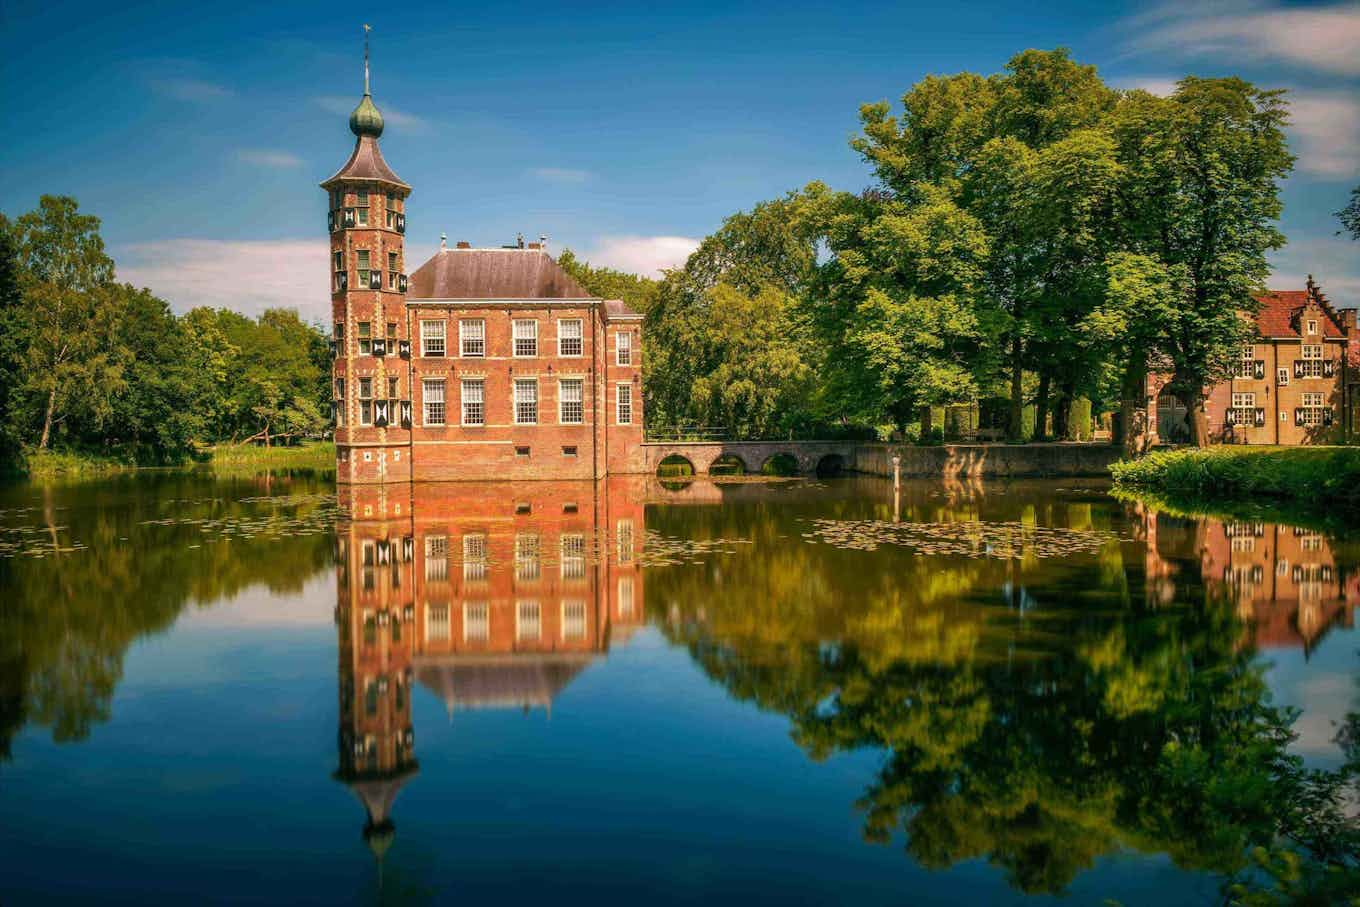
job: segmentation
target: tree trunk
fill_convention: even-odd
[[[1035,423],[1034,440],[1047,440],[1047,418],[1051,380],[1050,375],[1045,372],[1041,372],[1035,406]]]
[[[1146,354],[1138,350],[1131,357],[1125,368],[1121,384],[1121,407],[1117,442],[1121,444],[1126,457],[1140,456],[1146,451],[1148,414],[1146,404]]]
[[[1007,434],[1010,441],[1019,441],[1023,439],[1023,393],[1022,380],[1023,376],[1022,359],[1022,341],[1018,333],[1012,340],[1011,356],[1012,360],[1010,415]]]
[[[1061,388],[1055,414],[1054,436],[1059,440],[1069,441],[1074,439],[1074,433],[1071,418],[1075,389],[1071,382],[1065,382]]]
[[[921,426],[920,433],[920,441],[924,442],[930,440],[930,435],[933,428],[932,419],[933,415],[931,405],[921,406],[921,415],[920,422]]]
[[[1208,445],[1210,440],[1203,392],[1199,390],[1192,390],[1186,393],[1187,401],[1187,417],[1189,424],[1192,444],[1197,447],[1204,447]]]
[[[43,450],[47,449],[50,439],[51,430],[54,416],[56,387],[54,385],[49,391],[47,403],[45,411],[44,423],[39,444],[39,449]]]

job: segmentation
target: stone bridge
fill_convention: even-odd
[[[695,441],[691,442],[648,442],[643,444],[648,472],[655,474],[659,465],[669,457],[679,457],[691,463],[696,475],[707,475],[715,461],[721,458],[734,458],[740,461],[743,473],[758,474],[767,462],[782,454],[791,456],[796,462],[798,474],[845,471],[853,468],[856,450],[860,441]]]

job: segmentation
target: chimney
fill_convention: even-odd
[[[541,243],[537,242],[529,242],[526,247],[530,250],[541,250]]]
[[[524,238],[522,232],[517,234],[516,245],[519,249],[525,249],[525,243]]]
[[[548,248],[548,238],[546,234],[540,234],[539,241],[539,248],[546,252]]]
[[[456,248],[461,249],[470,249],[471,247],[470,242],[466,241],[458,241],[456,244]]]
[[[447,251],[447,237],[446,233],[441,232],[440,243],[440,251]]]
[[[1343,332],[1350,336],[1355,336],[1360,337],[1357,333],[1357,308],[1343,309],[1340,313],[1342,322]]]

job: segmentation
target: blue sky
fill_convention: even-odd
[[[1180,75],[1237,75],[1294,92],[1296,173],[1285,186],[1287,249],[1275,257],[1277,286],[1295,286],[1311,271],[1339,304],[1360,305],[1360,245],[1335,237],[1335,217],[1360,175],[1360,4],[1284,4],[1279,2],[850,4],[846,3],[539,4],[113,4],[7,1],[0,13],[0,77],[8,107],[0,209],[12,216],[34,206],[41,192],[71,194],[100,218],[123,279],[150,286],[181,309],[197,304],[227,305],[246,311],[286,304],[318,318],[326,311],[325,199],[317,184],[342,164],[353,145],[345,118],[361,94],[361,23],[373,24],[373,93],[388,122],[382,145],[387,160],[415,190],[407,212],[411,268],[437,247],[440,232],[484,246],[547,233],[553,250],[569,246],[598,262],[644,272],[675,263],[726,215],[816,179],[853,190],[872,182],[867,168],[848,147],[861,102],[897,98],[926,72],[995,71],[1022,48],[1067,46],[1116,85],[1167,89]]]

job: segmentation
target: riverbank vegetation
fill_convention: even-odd
[[[885,101],[860,108],[861,132],[850,144],[872,169],[874,182],[861,192],[836,191],[819,181],[730,217],[678,268],[657,281],[627,285],[572,258],[577,278],[598,293],[619,295],[646,314],[648,424],[724,426],[735,436],[768,437],[852,424],[932,437],[932,407],[978,404],[988,426],[1001,426],[1012,441],[1026,439],[1026,409],[1036,437],[1076,437],[1076,401],[1095,400],[1097,412],[1134,407],[1150,360],[1173,373],[1172,389],[1197,402],[1199,389],[1226,375],[1248,331],[1252,297],[1269,274],[1265,253],[1282,245],[1278,183],[1293,166],[1282,129],[1287,112],[1283,94],[1234,78],[1181,80],[1170,97],[1114,89],[1062,49],[1019,53],[1001,74],[930,76],[906,90],[897,112]],[[1206,428],[1198,401],[1191,418],[1201,442]]]
[[[1318,510],[1347,514],[1360,513],[1360,448],[1215,447],[1207,449],[1186,449],[1154,452],[1142,458],[1117,462],[1110,469],[1118,487],[1147,490],[1192,499],[1234,500],[1247,501],[1265,499],[1311,505]]]
[[[114,261],[105,253],[97,218],[80,212],[74,198],[43,196],[37,209],[11,221],[0,214],[0,462],[10,470],[70,471],[106,469],[119,464],[164,465],[188,462],[197,445],[256,437],[265,444],[320,436],[327,427],[330,361],[324,335],[292,311],[269,310],[254,319],[232,311],[197,308],[179,316],[149,291],[114,281]]]
[[[320,470],[334,470],[336,462],[335,443],[327,442],[305,442],[297,445],[265,447],[253,444],[220,444],[212,448],[207,461],[215,473],[251,473],[265,471],[303,469]]]

